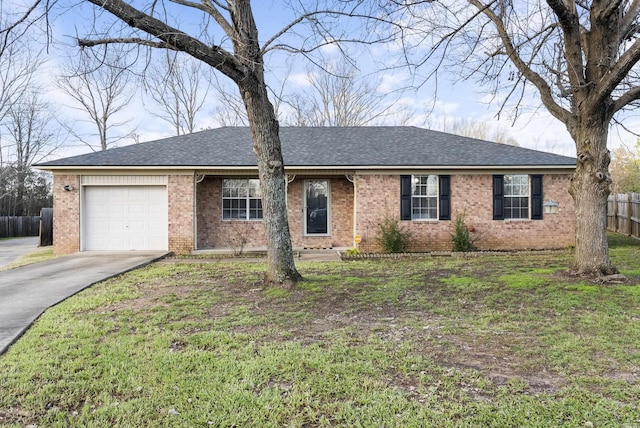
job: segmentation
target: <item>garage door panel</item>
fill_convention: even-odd
[[[166,250],[168,239],[167,199],[165,186],[99,186],[94,187],[86,186],[84,190],[83,223],[83,250]]]

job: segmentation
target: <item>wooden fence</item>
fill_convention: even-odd
[[[53,245],[53,208],[42,208],[40,216],[0,216],[0,238],[15,237],[21,237],[40,236],[40,246],[49,246]]]
[[[40,216],[0,216],[0,238],[12,237],[16,237],[39,236],[40,230]]]
[[[634,193],[618,194],[610,195],[608,200],[607,223],[607,228],[612,231],[640,238],[640,194]]]

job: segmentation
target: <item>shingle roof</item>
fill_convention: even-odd
[[[558,166],[575,167],[575,158],[470,138],[414,127],[281,127],[280,132],[284,159],[286,167],[465,167]],[[41,163],[38,167],[136,167],[249,167],[257,165],[252,149],[251,133],[248,127],[224,127],[183,135]]]

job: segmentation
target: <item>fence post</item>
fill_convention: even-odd
[[[628,193],[627,196],[627,202],[628,200],[627,207],[628,231],[628,236],[632,236],[633,228],[633,224],[632,220],[633,216],[632,193]]]
[[[618,194],[614,192],[613,197],[613,230],[614,232],[618,232]]]
[[[49,246],[53,245],[53,208],[44,208],[41,210],[40,233],[40,246]]]

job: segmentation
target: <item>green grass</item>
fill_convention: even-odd
[[[11,269],[53,259],[55,256],[53,252],[53,247],[42,247],[36,249],[28,254],[13,262],[3,267],[0,267],[0,271],[5,270]]]
[[[0,360],[0,425],[61,427],[148,426],[171,427],[216,426],[360,426],[409,427],[498,426],[640,426],[640,308],[639,241],[616,236],[611,239],[611,258],[631,280],[626,284],[601,286],[566,275],[571,253],[404,260],[384,260],[326,263],[301,262],[298,267],[306,279],[294,290],[261,287],[264,265],[242,262],[155,264],[96,285],[46,312]]]

